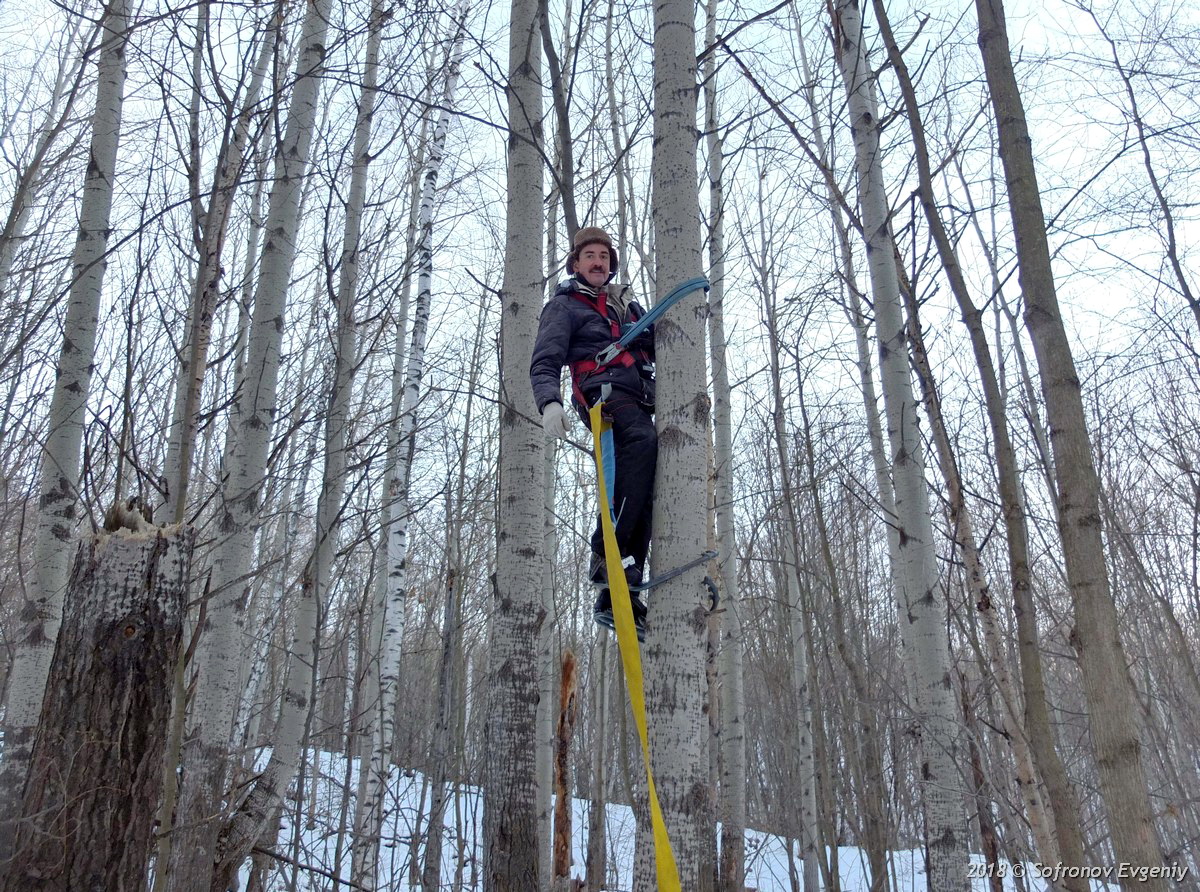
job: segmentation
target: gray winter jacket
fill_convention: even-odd
[[[654,400],[654,337],[653,326],[637,337],[625,355],[617,361],[598,369],[592,368],[596,355],[616,341],[620,333],[645,313],[640,305],[630,299],[625,312],[620,315],[607,300],[603,305],[606,314],[601,315],[599,301],[583,289],[574,277],[560,283],[543,309],[531,359],[530,380],[539,412],[551,401],[563,402],[560,389],[561,369],[565,364],[572,367],[575,403],[580,408],[581,396],[586,403],[604,383],[634,396],[644,405],[652,409]],[[628,298],[629,285],[610,285],[606,288],[621,288],[621,297]]]

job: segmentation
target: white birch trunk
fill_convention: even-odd
[[[546,443],[544,513],[546,551],[544,563],[544,580],[540,590],[540,609],[544,611],[549,621],[539,630],[538,641],[539,692],[537,727],[537,771],[539,838],[541,853],[540,875],[548,882],[556,882],[553,872],[553,808],[555,741],[555,724],[557,719],[556,672],[558,661],[555,645],[555,636],[551,634],[555,621],[553,582],[555,561],[557,553],[557,518],[555,512],[557,439]],[[549,241],[548,259],[553,262],[556,255],[553,237]]]
[[[466,522],[466,485],[468,456],[471,452],[475,399],[482,367],[481,355],[487,305],[481,300],[467,382],[467,399],[463,417],[463,432],[458,458],[457,481],[452,495],[447,495],[447,561],[445,602],[443,606],[442,648],[437,685],[437,722],[434,730],[431,757],[433,764],[433,804],[428,816],[422,887],[430,892],[437,892],[443,883],[441,874],[445,811],[448,798],[453,797],[453,779],[463,775],[457,766],[464,757],[466,685],[462,643],[463,611],[467,573],[463,551],[463,529]],[[422,264],[422,279],[432,272],[431,264]],[[461,859],[454,861],[461,870]]]
[[[513,0],[510,15],[507,95],[508,135],[505,267],[501,295],[499,508],[494,608],[491,619],[486,744],[483,863],[485,892],[527,892],[541,888],[537,811],[536,742],[538,687],[537,642],[543,621],[539,607],[544,555],[544,437],[527,377],[543,294],[543,95],[537,1]]]
[[[170,873],[169,864],[174,836],[171,832],[179,793],[179,772],[186,715],[186,692],[188,668],[182,653],[176,670],[173,694],[173,709],[167,751],[164,761],[164,776],[162,800],[159,806],[160,835],[157,843],[153,892],[166,892]],[[252,275],[261,225],[261,210],[265,164],[265,158],[260,154],[256,167],[255,184],[252,194],[242,280],[241,298],[235,302],[236,321],[233,354],[233,381],[228,392],[233,395],[239,392],[244,373],[243,361],[249,328],[249,315],[246,309],[250,299]],[[211,424],[207,429],[201,451],[201,464],[206,464],[213,447],[213,432],[216,426]],[[236,741],[242,738],[235,719],[235,729],[230,739]],[[223,318],[223,327],[227,327],[230,313]],[[192,633],[190,626],[186,634],[190,637]],[[228,467],[227,461],[221,466]]]
[[[811,85],[816,82],[808,62],[801,17],[797,16],[795,22],[798,49],[805,85],[804,94],[809,113],[814,141],[821,166],[837,242],[840,271],[844,286],[846,314],[855,334],[856,357],[855,362],[858,373],[880,514],[883,518],[888,551],[889,567],[899,598],[897,558],[899,541],[895,519],[895,496],[888,464],[872,367],[867,316],[863,311],[864,296],[858,284],[847,224],[842,211],[845,206],[845,198],[838,185],[829,161],[827,143],[821,124],[815,91]],[[911,685],[910,647],[904,645],[904,663]],[[900,633],[903,641],[907,641],[908,628],[901,622]],[[898,608],[903,615],[903,607],[897,602]]]
[[[461,2],[454,12],[455,29],[448,55],[448,66],[440,104],[442,112],[433,131],[423,175],[419,203],[419,242],[415,245],[418,265],[417,299],[413,314],[413,325],[399,412],[397,443],[394,466],[390,474],[386,532],[387,556],[385,567],[386,592],[382,620],[377,722],[359,813],[360,838],[356,838],[352,872],[360,884],[369,889],[375,888],[375,869],[395,724],[395,705],[398,692],[407,596],[407,556],[411,465],[415,450],[416,424],[425,367],[425,345],[428,329],[432,285],[433,207],[448,129],[452,120],[453,97],[464,51],[465,22],[470,5]]]
[[[918,712],[921,720],[922,775],[931,889],[967,890],[968,843],[958,767],[960,731],[951,683],[949,646],[946,637],[947,606],[938,579],[921,437],[916,425],[916,403],[909,374],[907,345],[879,151],[879,119],[873,79],[862,43],[862,23],[857,0],[837,0],[834,16],[834,40],[848,98],[859,183],[859,201],[878,328],[881,378],[888,428],[899,540],[898,544],[901,623],[910,627],[907,645],[912,648]]]
[[[993,432],[1000,495],[1004,517],[1025,700],[1023,722],[1019,699],[1002,656],[996,611],[985,591],[976,597],[988,647],[988,656],[1004,702],[1007,729],[1016,760],[1019,789],[1042,862],[1082,866],[1084,857],[1075,797],[1056,749],[1047,709],[1028,554],[1028,531],[1021,498],[1017,467],[1001,393],[992,363],[991,352],[951,240],[940,217],[933,192],[932,171],[918,99],[881,0],[874,0],[874,7],[904,99],[912,134],[919,180],[919,195],[944,269],[969,332],[985,398],[988,420]],[[930,372],[928,403],[934,423],[939,460],[948,479],[958,473],[935,405],[937,400]],[[969,579],[983,579],[972,536],[969,514],[963,508],[961,527]],[[1072,892],[1084,892],[1088,884],[1086,878],[1064,877],[1061,884]],[[920,325],[912,324],[914,338],[919,338]],[[1042,791],[1039,774],[1045,776],[1046,796]],[[961,500],[961,484],[951,487]],[[916,308],[910,297],[910,315],[915,316]]]
[[[887,544],[889,565],[896,592],[898,537],[895,519],[895,498],[887,463],[870,355],[868,324],[862,308],[863,296],[858,285],[848,230],[843,213],[844,198],[833,176],[827,145],[818,110],[800,17],[795,18],[798,48],[805,85],[804,93],[818,158],[822,167],[830,211],[837,242],[838,262],[844,287],[846,313],[855,335],[856,363],[868,436],[868,444]],[[861,640],[852,640],[845,627],[845,617],[820,494],[816,484],[810,427],[802,394],[801,409],[805,414],[805,429],[811,490],[828,578],[836,648],[854,687],[864,775],[860,791],[864,825],[863,832],[870,872],[871,892],[882,892],[888,880],[886,857],[887,829],[883,799],[885,784],[877,710],[863,668]],[[909,649],[905,647],[904,666],[909,667]],[[901,623],[901,637],[905,640],[907,631]]]
[[[280,714],[269,763],[243,800],[223,837],[214,889],[223,889],[267,827],[277,819],[284,793],[296,771],[301,752],[299,744],[311,711],[319,654],[320,624],[335,554],[346,480],[346,443],[355,356],[354,310],[357,303],[360,231],[366,196],[375,101],[379,49],[385,19],[378,5],[372,11],[364,64],[363,86],[357,114],[350,185],[348,193],[336,304],[337,315],[333,383],[325,420],[324,446],[325,466],[317,507],[315,546],[304,573],[301,595],[296,611]]]
[[[238,392],[230,431],[231,445],[219,524],[220,541],[213,566],[205,626],[197,655],[198,685],[182,760],[183,778],[171,863],[170,889],[193,889],[206,886],[213,870],[220,816],[224,814],[228,742],[240,687],[240,659],[244,635],[246,578],[250,575],[254,525],[260,508],[269,440],[276,412],[277,382],[287,294],[296,247],[300,201],[317,114],[329,15],[329,0],[310,0],[301,32],[295,84],[283,142],[280,146],[270,199],[243,386]]]
[[[389,568],[401,569],[406,554],[407,514],[400,514],[401,492],[407,490],[396,475],[410,464],[403,452],[409,443],[401,438],[407,352],[404,347],[411,299],[412,275],[404,274],[395,325],[395,343],[391,381],[391,402],[385,459],[385,478],[381,500],[381,532],[376,558],[380,567],[376,577],[365,688],[373,705],[365,709],[364,746],[360,767],[355,823],[356,830],[352,854],[352,880],[367,889],[373,889],[384,810],[384,795],[390,767],[397,691],[406,617],[406,588],[401,584],[406,576]],[[415,253],[428,119],[423,116],[414,167],[405,244],[411,255]],[[406,531],[397,543],[395,536],[396,524],[403,525]]]
[[[654,773],[664,819],[671,836],[683,889],[710,890],[713,884],[712,841],[715,834],[713,799],[709,774],[706,659],[707,625],[702,568],[696,568],[655,589],[649,597],[644,667],[647,716]],[[652,563],[655,574],[696,559],[706,546],[709,397],[707,390],[702,296],[693,294],[660,321],[656,327],[658,463],[653,514],[654,545]],[[696,157],[697,145],[697,77],[693,3],[682,0],[666,0],[655,5],[654,40],[653,232],[656,248],[655,280],[660,297],[679,283],[703,273],[700,244]],[[635,875],[635,887],[644,888],[646,878]]]
[[[1027,820],[1043,864],[1056,864],[1061,861],[1061,855],[1048,818],[1025,729],[1019,720],[1019,700],[1008,669],[1000,633],[977,543],[970,511],[966,503],[963,484],[942,415],[940,398],[924,346],[916,301],[909,292],[906,296],[913,362],[921,384],[938,465],[946,484],[953,538],[961,553],[966,587],[983,627],[984,655],[991,670],[1002,705],[1004,730],[1015,760],[1018,786]],[[1067,884],[1050,881],[1052,886],[1067,888]],[[1084,883],[1076,886],[1077,892],[1084,892]],[[977,807],[983,809],[986,803],[978,802]]]
[[[863,311],[863,296],[858,284],[848,231],[843,213],[844,199],[830,168],[828,148],[820,118],[799,15],[795,20],[798,48],[805,85],[804,93],[818,158],[821,163],[837,245],[838,263],[844,287],[846,314],[855,334],[856,362],[879,507],[888,549],[889,567],[895,594],[898,598],[898,534],[895,519],[895,498],[887,462],[870,355],[868,324]],[[864,825],[863,832],[870,872],[871,892],[881,892],[888,882],[886,847],[888,836],[880,722],[864,669],[861,637],[852,640],[845,627],[845,616],[820,495],[814,477],[810,484],[826,564],[837,650],[854,687],[864,775],[860,790]],[[911,650],[905,645],[903,663],[912,687]],[[806,442],[811,453],[811,428],[805,416]],[[900,623],[902,642],[907,640],[907,627]],[[808,461],[810,474],[814,474],[812,454]],[[806,412],[802,397],[801,410]]]
[[[116,160],[122,117],[128,31],[126,0],[114,0],[106,7],[101,23],[102,35],[89,157],[83,187],[62,345],[48,417],[48,432],[42,455],[38,513],[31,581],[20,611],[24,629],[14,639],[4,722],[4,749],[0,772],[0,862],[12,855],[11,821],[16,818],[55,643],[62,620],[62,608],[72,551],[85,413],[95,355],[97,319],[106,264]]]
[[[1000,497],[1003,508],[1019,649],[1021,682],[1024,695],[1024,728],[1033,753],[1036,772],[1046,781],[1045,803],[1053,820],[1057,845],[1066,864],[1083,864],[1083,848],[1077,798],[1056,749],[1042,665],[1029,554],[1029,540],[1024,494],[1019,481],[1017,460],[1005,413],[1008,402],[1007,383],[993,366],[980,312],[969,300],[958,299],[972,340],[995,444]],[[1001,343],[1002,316],[1010,322],[1022,382],[1029,397],[1031,432],[1049,475],[1049,451],[1020,342],[1018,326],[1007,306],[999,270],[978,220],[978,213],[971,213],[972,224],[985,251],[994,299],[995,341]],[[1079,888],[1086,880],[1072,878],[1064,880],[1068,888]],[[1048,479],[1051,496],[1058,491],[1051,474]]]

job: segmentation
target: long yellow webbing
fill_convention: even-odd
[[[617,544],[604,473],[601,440],[602,433],[611,426],[602,420],[601,402],[597,402],[590,410],[599,493],[598,497],[606,560],[606,566],[614,617],[614,623],[629,697],[641,743],[646,773],[654,841],[657,884],[658,892],[680,892],[681,886],[676,862],[659,802],[653,777],[648,739],[641,661],[628,587]]]

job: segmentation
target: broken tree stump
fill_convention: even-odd
[[[144,890],[153,836],[153,823],[162,781],[162,758],[171,706],[171,683],[184,623],[194,530],[186,526],[155,527],[130,512],[117,530],[87,537],[79,546],[65,597],[64,618],[56,646],[34,744],[20,820],[16,828],[14,855],[2,875],[4,892],[39,890]]]

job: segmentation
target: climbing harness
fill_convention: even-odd
[[[592,374],[614,364],[628,368],[641,363],[647,365],[652,369],[651,359],[648,353],[642,350],[626,349],[612,357],[602,364],[593,359],[581,359],[570,363],[573,396],[581,407],[587,407],[587,400],[582,388]],[[607,297],[606,293],[602,291],[592,295],[576,291],[573,296],[601,316],[610,325],[610,332],[615,344],[621,340],[623,327],[618,318],[608,312]]]
[[[701,289],[707,292],[711,286],[705,277],[696,277],[677,286],[620,336],[618,340],[596,355],[594,368],[600,368],[611,363],[628,350],[630,344],[660,318],[666,311],[683,298],[693,292]]]

